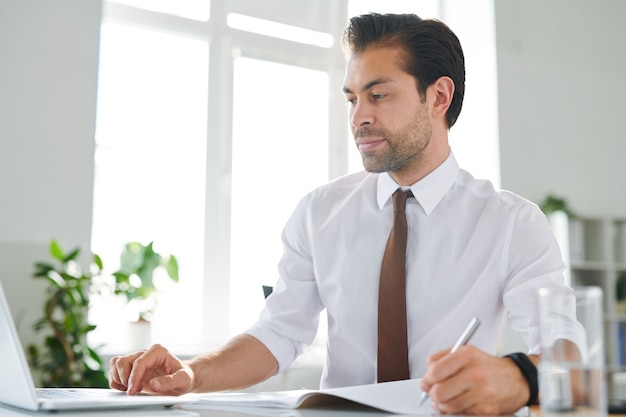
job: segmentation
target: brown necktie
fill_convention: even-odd
[[[409,379],[408,350],[407,335],[405,273],[407,237],[407,223],[405,213],[406,198],[413,195],[410,190],[405,191],[398,189],[393,195],[394,219],[382,262],[379,287],[378,322],[378,382],[382,382]]]

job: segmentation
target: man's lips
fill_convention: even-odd
[[[356,141],[360,152],[365,152],[373,150],[383,145],[386,139],[382,138],[360,138]]]

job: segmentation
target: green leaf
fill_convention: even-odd
[[[68,284],[66,285],[76,285],[76,281],[80,278],[67,272],[62,272],[58,275]]]
[[[149,298],[152,293],[153,293],[155,289],[153,286],[147,287],[149,286],[142,285],[141,287],[137,288],[136,289],[134,293],[135,294],[135,298],[141,298],[145,299]]]
[[[123,283],[127,284],[130,282],[130,278],[129,274],[117,271],[112,274],[115,277],[116,281],[117,284],[121,284]]]
[[[76,322],[75,317],[72,316],[74,315],[66,315],[63,322],[63,328],[65,332],[71,335],[76,327]]]
[[[168,274],[172,279],[173,281],[178,282],[179,280],[179,271],[177,259],[172,255],[171,255],[168,260],[168,261],[165,266],[166,270]]]
[[[59,288],[64,288],[65,284],[64,280],[60,274],[54,270],[51,270],[46,276],[47,279],[50,283]]]
[[[33,329],[37,331],[39,331],[47,327],[48,323],[46,319],[47,318],[42,318],[38,320],[33,324]]]
[[[64,255],[64,253],[62,249],[57,241],[53,239],[50,243],[49,247],[50,253],[52,257],[60,261],[63,261]]]
[[[101,259],[97,254],[93,254],[93,263],[95,263],[98,269],[98,271],[102,271],[103,267],[103,263]]]
[[[35,271],[33,274],[34,277],[45,277],[51,271],[55,269],[53,265],[46,263],[39,262],[35,263]]]
[[[75,248],[72,252],[65,256],[63,260],[62,259],[63,263],[66,263],[73,260],[76,260],[80,253],[80,248]]]
[[[153,247],[153,241],[151,241],[146,247],[145,249],[148,254],[155,254]]]
[[[88,348],[88,352],[89,356],[90,357],[96,362],[101,365],[103,364],[103,362],[102,360],[95,350],[91,348]]]
[[[153,274],[155,268],[149,267],[138,271],[138,275],[141,280],[142,284],[138,289],[144,293],[148,294],[155,291],[156,289],[153,283]]]
[[[87,306],[88,301],[83,292],[81,287],[73,287],[67,290],[67,295],[71,305],[78,306]]]
[[[143,266],[143,262],[145,250],[144,246],[137,242],[130,242],[125,245],[123,250],[120,256],[120,271],[125,273],[129,275],[133,273]]]

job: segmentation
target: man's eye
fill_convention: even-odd
[[[379,100],[384,99],[387,95],[388,94],[380,93],[378,94],[373,94],[372,96],[374,100]]]
[[[356,102],[356,98],[346,98],[346,104],[354,105]]]

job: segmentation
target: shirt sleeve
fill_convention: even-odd
[[[520,334],[529,348],[529,354],[537,354],[541,353],[538,300],[538,292],[540,288],[561,287],[564,283],[564,276],[565,266],[558,244],[545,216],[536,205],[527,202],[519,207],[512,217],[509,225],[508,242],[509,248],[504,267],[504,275],[507,279],[503,291],[503,302],[506,308],[508,321],[512,329]],[[561,318],[575,323],[577,318],[572,317]]]
[[[300,202],[284,228],[282,236],[284,251],[278,266],[279,278],[260,315],[259,320],[246,332],[262,341],[278,361],[279,371],[286,369],[313,341],[316,335],[320,316],[323,306],[318,292],[309,241],[310,237],[307,217],[310,194]]]

